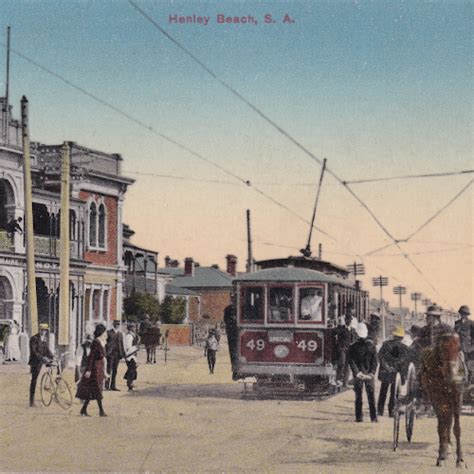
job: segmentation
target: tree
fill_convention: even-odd
[[[160,320],[160,304],[157,298],[151,294],[147,293],[133,292],[132,294],[124,299],[124,312],[128,320],[133,320],[140,321],[144,319],[145,314],[149,315],[152,321]]]
[[[166,296],[164,300],[160,306],[160,310],[161,320],[163,323],[174,324],[179,324],[183,322],[186,316],[186,303],[184,298],[178,297]]]

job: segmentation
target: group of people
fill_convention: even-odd
[[[111,329],[107,331],[106,327],[100,323],[96,325],[93,334],[89,334],[79,348],[76,354],[76,373],[77,391],[76,395],[83,403],[80,414],[88,417],[87,409],[91,400],[96,400],[99,407],[100,416],[106,416],[102,403],[103,395],[103,389],[114,391],[119,391],[116,384],[117,373],[120,360],[124,358],[128,367],[124,376],[129,391],[133,391],[135,382],[137,378],[137,357],[139,341],[139,337],[136,332],[136,326],[132,324],[127,324],[127,332],[125,336],[120,330],[121,322],[115,319]],[[54,357],[49,347],[49,325],[42,322],[39,326],[39,332],[30,338],[30,353],[29,364],[31,368],[30,399],[30,406],[35,407],[35,395],[37,380],[43,365],[51,362]]]
[[[459,308],[460,317],[453,328],[441,321],[441,310],[435,304],[427,308],[426,319],[426,325],[422,327],[413,326],[410,330],[413,341],[410,347],[403,342],[405,334],[403,327],[394,328],[391,339],[384,342],[377,354],[375,337],[364,322],[354,324],[352,315],[350,310],[345,319],[345,323],[336,329],[336,345],[338,351],[337,386],[347,384],[347,366],[352,371],[354,383],[355,399],[355,422],[363,422],[363,410],[362,393],[365,386],[368,402],[371,422],[378,422],[378,416],[383,416],[388,393],[390,393],[388,405],[389,416],[393,416],[395,397],[395,382],[397,373],[404,377],[410,362],[414,362],[417,367],[421,358],[421,351],[434,346],[440,337],[457,333],[460,340],[461,350],[466,361],[472,359],[474,355],[474,327],[473,322],[469,319],[470,311],[468,307],[464,305]],[[377,406],[375,400],[375,379],[378,367],[378,378],[381,383]]]

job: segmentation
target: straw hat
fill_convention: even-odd
[[[401,326],[397,326],[393,331],[392,335],[398,337],[404,337],[405,335],[405,331],[403,327]]]

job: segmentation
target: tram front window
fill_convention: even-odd
[[[323,292],[322,288],[301,288],[299,291],[300,304],[299,311],[299,321],[303,321],[322,322],[322,314]]]
[[[242,306],[241,308],[242,320],[247,321],[256,321],[263,320],[263,287],[247,287],[242,289]]]
[[[271,288],[269,292],[269,322],[275,322],[288,321],[292,320],[293,300],[293,289],[291,288],[277,287],[279,288]]]

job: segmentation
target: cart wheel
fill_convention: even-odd
[[[395,383],[395,398],[393,412],[393,450],[396,451],[398,447],[399,441],[400,424],[401,412],[401,403],[400,399],[401,387],[401,378],[399,373],[397,373]]]
[[[54,383],[51,375],[49,372],[45,372],[41,379],[40,387],[42,403],[47,407],[51,404],[53,396],[54,387]]]
[[[406,411],[406,434],[408,442],[411,442],[412,440],[414,424],[415,416],[414,402],[410,402],[407,406]]]

